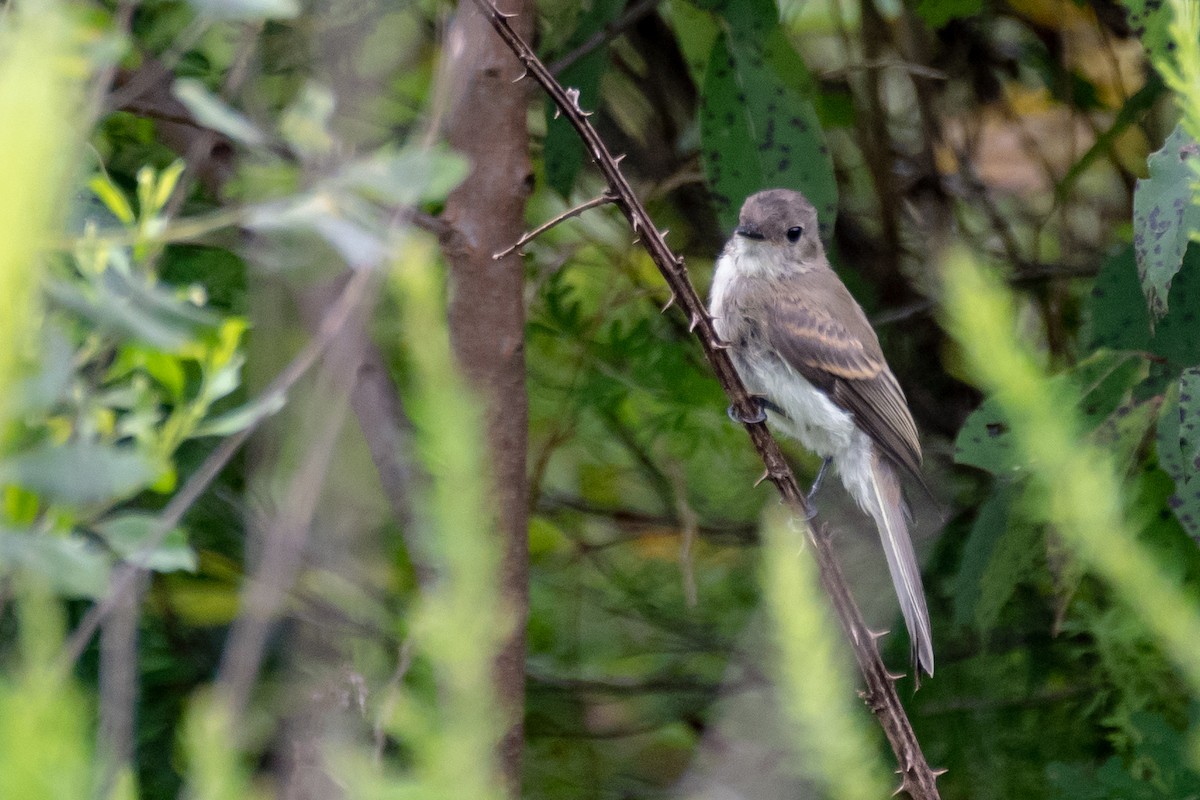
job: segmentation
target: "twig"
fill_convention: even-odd
[[[825,71],[819,74],[822,79],[829,79],[848,76],[851,72],[872,70],[876,71],[895,68],[900,69],[910,75],[928,78],[932,80],[946,81],[949,77],[944,71],[906,60],[902,58],[880,58],[878,59],[848,64],[839,68]]]
[[[549,69],[552,74],[559,75],[565,70],[603,44],[615,38],[652,11],[660,4],[661,0],[642,0],[628,8],[622,15],[595,33],[585,41],[550,65]]]
[[[152,553],[159,548],[167,536],[264,419],[260,417],[242,430],[225,438],[162,511],[145,544],[126,561],[136,569],[124,570],[113,582],[108,595],[90,608],[69,638],[60,657],[60,666],[65,672],[77,662],[100,624],[121,601],[122,597],[134,587],[138,576],[143,572]],[[317,361],[353,316],[355,311],[369,294],[368,289],[373,282],[374,272],[364,269],[356,272],[326,315],[318,332],[259,396],[258,402],[267,405],[270,399],[285,395],[292,387]]]
[[[373,761],[377,767],[381,762],[387,742],[387,727],[390,722],[401,693],[403,681],[411,666],[414,658],[413,647],[410,640],[405,639],[400,645],[397,652],[397,665],[384,690],[384,694],[373,727]]]
[[[676,511],[680,521],[681,539],[678,557],[683,581],[684,600],[688,608],[695,608],[698,602],[698,596],[695,573],[694,545],[698,535],[698,515],[688,502],[686,487],[686,478],[683,467],[678,462],[670,461],[667,471],[675,501]]]
[[[534,80],[540,84],[577,132],[609,186],[609,190],[684,311],[720,383],[736,409],[746,418],[754,418],[754,405],[714,329],[711,318],[688,278],[684,261],[669,248],[604,143],[575,98],[567,92],[488,0],[473,0]],[[812,527],[813,551],[819,566],[821,580],[849,640],[865,680],[864,700],[877,718],[897,758],[901,777],[901,789],[917,800],[928,800],[939,797],[935,782],[936,775],[928,765],[894,687],[894,678],[882,662],[874,636],[863,620],[834,554],[830,536],[825,527]],[[767,468],[767,475],[796,514],[808,516],[806,500],[777,443],[762,422],[745,425],[752,441]]]
[[[592,208],[609,203],[614,202],[615,198],[611,193],[606,192],[601,195],[577,206],[567,210],[523,235],[512,245],[492,255],[493,260],[500,260],[519,250],[538,236],[570,218],[577,216]]]
[[[264,658],[271,628],[279,618],[282,606],[303,565],[309,531],[317,511],[321,493],[347,413],[349,397],[362,356],[361,339],[354,335],[353,325],[343,327],[317,374],[312,392],[322,399],[318,409],[310,409],[304,426],[311,431],[311,443],[290,481],[283,503],[266,526],[262,537],[260,561],[241,593],[240,611],[233,625],[218,671],[217,683],[227,704],[230,719],[240,719],[245,712],[254,682]]]

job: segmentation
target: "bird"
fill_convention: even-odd
[[[909,531],[910,516],[903,495],[900,473],[909,473],[924,487],[921,471],[922,455],[917,429],[900,385],[885,359],[876,334],[861,307],[831,267],[820,238],[816,209],[802,193],[787,189],[769,189],[747,197],[740,211],[738,224],[717,261],[710,294],[709,310],[717,336],[726,344],[736,370],[762,411],[757,419],[739,419],[731,407],[730,414],[743,423],[764,421],[824,459],[809,496],[815,492],[830,463],[856,504],[875,521],[911,643],[913,663],[931,677],[934,670],[932,632],[920,572]]]

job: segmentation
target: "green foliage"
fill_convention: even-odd
[[[546,116],[546,132],[543,157],[547,184],[565,198],[569,197],[577,176],[585,161],[584,146],[570,124],[547,101]],[[578,91],[580,105],[585,111],[594,107],[598,101],[602,79],[608,64],[608,52],[603,48],[597,48],[570,65],[557,76],[562,85]],[[597,0],[581,16],[573,32],[561,49],[566,53],[572,53],[599,32],[619,14],[625,4],[616,0]]]
[[[1133,725],[1137,734],[1131,762],[1134,766],[1133,774],[1125,760],[1114,755],[1097,768],[1084,764],[1051,764],[1046,769],[1055,792],[1054,797],[1064,800],[1106,800],[1120,798],[1124,800],[1153,800],[1194,796],[1200,793],[1200,774],[1185,767],[1193,758],[1193,749],[1185,736],[1181,735],[1171,724],[1160,716],[1141,712],[1134,717]]]
[[[94,722],[89,704],[80,689],[67,680],[53,660],[62,641],[65,620],[61,610],[37,583],[26,584],[19,607],[21,647],[15,668],[7,671],[0,680],[0,795],[38,800],[69,800],[89,795],[94,790],[98,762],[93,751],[94,735],[89,731]],[[127,784],[123,790],[109,795],[113,800],[130,800],[134,795]]]
[[[1115,415],[1123,418],[1129,414],[1129,408],[1125,404],[1132,388],[1147,376],[1147,359],[1137,352],[1108,352],[1100,351],[1053,380],[1050,390],[1061,397],[1061,402],[1074,404],[1082,417],[1082,433],[1091,433]],[[989,398],[967,418],[957,437],[955,462],[984,469],[998,476],[1027,471],[1032,466],[1026,454],[1022,454],[1015,444],[1010,423],[1005,417],[1001,403],[995,398]]]
[[[935,30],[943,27],[952,20],[970,18],[980,13],[983,9],[983,0],[919,0],[914,10],[930,28]]]
[[[802,190],[816,206],[824,232],[832,231],[837,209],[837,190],[829,154],[812,101],[797,89],[811,80],[791,46],[774,25],[774,7],[757,2],[728,4],[721,12],[727,28],[712,46],[704,81],[700,117],[701,152],[708,184],[724,230],[735,228],[741,199],[763,189],[784,186]]]
[[[1134,242],[1138,265],[1138,274],[1151,311],[1155,318],[1161,318],[1168,310],[1168,296],[1172,279],[1179,270],[1191,235],[1200,225],[1200,206],[1192,203],[1196,172],[1189,160],[1200,158],[1200,146],[1181,129],[1177,127],[1160,150],[1151,155],[1149,162],[1150,178],[1139,181],[1134,196]]]
[[[774,520],[767,524],[763,553],[763,591],[772,618],[782,700],[796,730],[795,747],[802,763],[810,765],[806,771],[829,790],[829,796],[846,800],[881,797],[886,791],[881,770],[868,755],[872,748],[861,721],[849,702],[853,694],[843,655],[839,659],[833,635],[836,626],[818,600],[820,582],[812,559],[797,554],[804,533],[788,521]],[[831,691],[814,692],[810,689],[816,682]]]
[[[91,4],[71,24],[57,3],[12,3],[0,19],[0,115],[6,164],[0,201],[0,384],[0,796],[120,798],[310,796],[497,796],[494,745],[503,727],[488,670],[513,611],[496,596],[496,553],[477,405],[449,364],[443,274],[432,240],[406,228],[435,214],[470,166],[435,141],[444,118],[443,5],[352,2],[312,8],[286,0],[141,2],[122,33],[118,3]],[[873,320],[919,423],[938,509],[913,496],[938,651],[938,675],[904,700],[946,797],[1180,797],[1194,794],[1195,620],[1198,598],[1200,278],[1190,154],[1200,110],[1195,3],[1130,1],[1132,41],[1108,5],[921,0],[907,4],[782,4],[709,0],[655,4],[557,0],[539,4],[539,43],[550,62],[604,37],[559,77],[574,89],[700,286],[745,194],[775,185],[802,189],[816,202],[831,251]],[[525,356],[529,391],[530,559],[524,797],[784,796],[801,773],[844,796],[882,795],[874,741],[798,548],[783,524],[759,526],[774,496],[708,368],[658,275],[615,210],[597,208],[527,246]],[[348,425],[296,551],[296,581],[279,588],[282,620],[262,636],[263,662],[244,711],[231,716],[220,692],[227,626],[249,621],[264,528],[292,513],[265,463],[301,463],[326,417],[320,383],[258,393],[309,336],[327,284],[346,268],[380,270],[396,270],[369,327],[400,389],[405,422],[398,434]],[[539,223],[603,188],[566,122],[535,105],[528,220]],[[845,550],[843,564],[872,626],[893,627],[870,525],[829,485],[818,505]],[[131,639],[111,625],[64,677],[63,626],[88,618],[130,561],[148,568]],[[989,261],[1014,284],[1011,308],[984,283],[952,291],[957,346],[925,314],[944,298],[931,274],[943,238],[971,250],[949,278],[971,281],[970,261]],[[256,439],[170,527],[161,513],[210,455],[254,427]],[[411,521],[382,499],[369,457],[411,438]],[[135,765],[107,765],[95,745],[115,706],[131,712]],[[803,478],[817,461],[788,444]],[[125,679],[137,701],[113,706]],[[464,228],[447,245],[475,246]],[[438,574],[425,586],[414,561]]]

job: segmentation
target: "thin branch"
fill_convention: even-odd
[[[142,548],[126,561],[136,569],[122,570],[112,583],[108,595],[90,608],[71,635],[60,654],[60,667],[66,672],[78,661],[101,622],[118,606],[125,594],[134,588],[150,557],[237,452],[265,417],[259,417],[242,430],[225,438],[164,508]],[[273,398],[284,396],[317,361],[346,325],[364,300],[371,295],[367,290],[374,282],[373,270],[357,270],[326,315],[318,332],[258,397],[257,402],[266,408]]]
[[[688,608],[694,608],[698,602],[698,594],[695,576],[695,568],[694,545],[698,535],[698,516],[688,500],[686,488],[686,478],[682,465],[675,461],[671,461],[666,472],[674,495],[676,511],[681,524],[681,540],[678,558],[682,575],[685,602]]]
[[[610,193],[606,192],[601,195],[565,211],[523,235],[512,245],[492,255],[493,260],[500,260],[519,250],[535,238],[561,223],[586,211],[601,205],[614,202],[615,198]]]
[[[684,261],[670,249],[597,132],[578,103],[578,97],[568,93],[499,12],[486,0],[474,0],[489,22],[578,133],[626,218],[660,271],[697,336],[709,362],[735,409],[745,418],[754,418],[755,406],[714,329],[710,315],[689,280]],[[917,800],[928,800],[939,797],[935,782],[936,775],[927,763],[894,686],[894,679],[883,663],[874,637],[862,618],[835,556],[829,532],[823,527],[812,526],[810,532],[822,582],[850,642],[867,685],[862,696],[884,730],[896,756],[902,778],[902,788]],[[778,445],[763,423],[746,424],[748,434],[767,468],[768,475],[792,510],[802,517],[810,516],[805,498]]]
[[[820,73],[821,79],[829,79],[847,76],[853,72],[862,71],[878,71],[888,69],[899,69],[911,75],[942,81],[948,80],[949,76],[944,71],[906,60],[902,58],[882,58],[873,60],[854,63]]]
[[[620,17],[605,26],[575,48],[550,65],[549,69],[552,74],[558,75],[602,45],[616,38],[642,18],[651,12],[660,4],[661,0],[642,0],[628,8]]]
[[[223,693],[231,719],[240,719],[244,713],[265,654],[271,628],[279,618],[288,593],[303,565],[308,536],[347,412],[354,377],[362,358],[361,340],[354,334],[353,326],[346,325],[317,373],[313,393],[320,398],[319,409],[310,409],[304,426],[311,432],[311,441],[303,458],[291,479],[282,504],[264,529],[261,560],[241,592],[240,612],[234,623],[219,667],[217,682]]]

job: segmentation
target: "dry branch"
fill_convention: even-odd
[[[619,168],[619,158],[613,157],[578,103],[578,95],[563,87],[509,24],[507,18],[486,0],[473,0],[524,67],[527,74],[540,84],[582,139],[593,160],[609,185],[609,192],[667,282],[673,297],[685,313],[718,380],[742,418],[752,419],[759,410],[739,378],[703,304],[687,276],[685,262],[671,250]],[[932,800],[939,797],[935,774],[926,761],[894,686],[895,678],[883,663],[872,631],[866,626],[836,559],[830,536],[825,526],[811,526],[810,531],[821,580],[849,640],[865,681],[864,700],[879,722],[898,760],[901,787],[915,800]],[[772,435],[763,422],[745,425],[755,447],[766,466],[768,476],[796,514],[809,516],[805,497]]]

